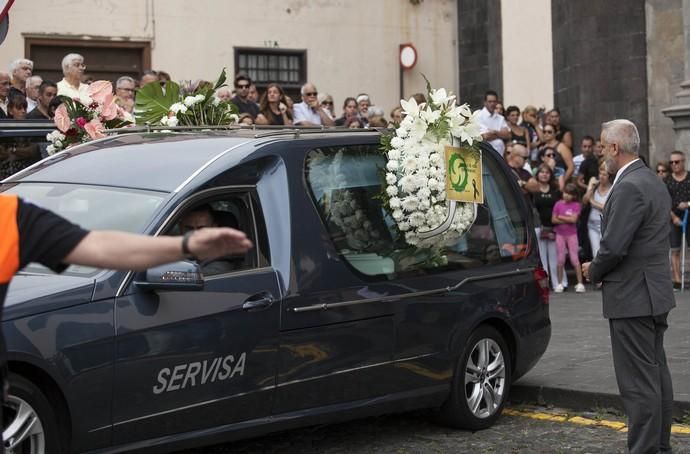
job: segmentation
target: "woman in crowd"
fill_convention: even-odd
[[[571,151],[573,147],[573,139],[571,130],[565,126],[561,124],[560,119],[560,110],[557,108],[553,108],[549,113],[549,124],[554,127],[555,131],[555,137],[558,141],[563,142]]]
[[[574,171],[574,165],[571,151],[569,147],[555,137],[556,133],[556,130],[553,125],[548,124],[543,128],[544,140],[541,149],[544,150],[548,148],[555,150],[555,154],[554,158],[556,162],[556,167],[561,167],[565,170],[563,178],[564,183],[568,182],[572,176]]]
[[[344,102],[343,107],[343,115],[335,120],[335,126],[354,127],[364,127],[358,116],[358,107],[357,100],[353,97],[347,97]],[[356,122],[356,126],[351,126],[352,122]]]
[[[22,120],[26,119],[27,109],[28,106],[26,98],[23,94],[14,94],[9,97],[7,108],[7,119]]]
[[[267,86],[266,90],[261,98],[260,104],[260,112],[255,121],[257,125],[283,125],[287,126],[292,125],[292,113],[288,106],[285,94],[279,84],[272,83]]]
[[[599,250],[601,237],[601,220],[603,208],[611,188],[611,184],[615,175],[608,173],[605,162],[601,162],[599,166],[599,179],[592,177],[589,182],[585,195],[583,197],[583,204],[589,204],[590,208],[587,223],[588,235],[591,247],[592,257],[596,257]]]
[[[507,108],[505,116],[508,125],[511,132],[511,137],[509,140],[513,143],[524,145],[530,151],[530,139],[528,130],[517,123],[520,117],[520,109],[516,106],[512,105]]]
[[[665,180],[670,174],[670,166],[668,162],[666,161],[660,161],[656,166],[656,171],[657,175],[660,179]]]
[[[333,98],[330,94],[324,93],[323,94],[319,93],[318,98],[321,106],[333,121],[336,119],[334,108],[334,103]]]
[[[579,260],[579,247],[577,233],[577,221],[581,211],[581,205],[578,199],[578,192],[575,183],[567,183],[562,191],[561,200],[557,201],[553,208],[552,216],[552,220],[556,234],[557,274],[557,280],[560,282],[565,274],[564,269],[566,252],[569,257],[570,262],[575,271],[578,283],[575,287],[575,292],[584,294],[585,290],[582,272]],[[560,284],[553,290],[557,293],[562,293],[564,290],[564,285]]]
[[[245,125],[250,126],[255,124],[251,114],[245,112],[240,114],[237,123],[240,125]]]
[[[0,143],[0,180],[5,178],[33,164],[41,159],[41,153],[38,143],[32,143],[28,137],[19,137]],[[26,120],[27,103],[26,98],[23,94],[14,94],[9,97],[7,108],[8,112],[7,120]]]
[[[564,277],[562,281],[558,281],[557,276],[557,257],[555,241],[555,233],[553,229],[552,214],[554,205],[562,197],[552,168],[546,164],[542,164],[538,167],[536,178],[540,189],[532,194],[532,199],[536,209],[539,214],[540,226],[536,228],[540,258],[544,269],[548,271],[553,289],[560,285],[567,288],[567,277]]]
[[[390,113],[391,120],[390,125],[392,127],[399,125],[402,120],[403,116],[403,111],[402,107],[398,106],[393,109]]]
[[[535,106],[529,105],[525,107],[522,113],[522,121],[521,126],[528,131],[530,159],[532,165],[536,165],[538,160],[539,146],[542,144],[543,138],[541,127],[539,124],[538,110]]]

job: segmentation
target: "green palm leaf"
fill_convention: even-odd
[[[154,124],[158,124],[163,116],[166,116],[174,103],[179,102],[179,95],[180,87],[175,81],[166,81],[165,92],[159,83],[150,83],[140,88],[137,92],[134,111],[137,125]]]

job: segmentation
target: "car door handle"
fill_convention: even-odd
[[[271,295],[259,294],[248,298],[243,304],[242,309],[246,311],[258,311],[267,309],[272,306],[274,301]]]

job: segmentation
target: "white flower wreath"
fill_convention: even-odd
[[[471,146],[476,141],[482,141],[478,119],[479,110],[472,113],[467,104],[456,106],[455,97],[442,88],[429,91],[427,103],[418,104],[412,97],[409,101],[400,100],[405,116],[391,140],[387,152],[386,192],[392,216],[408,244],[421,248],[436,248],[454,244],[471,225],[475,216],[475,208],[472,203],[459,203],[449,228],[442,234],[428,238],[420,233],[432,230],[440,226],[448,217],[446,190],[445,146],[461,144]]]

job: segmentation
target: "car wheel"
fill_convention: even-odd
[[[511,380],[511,357],[505,341],[499,332],[494,327],[483,325],[473,332],[466,343],[457,364],[453,380],[451,394],[448,400],[441,409],[441,421],[454,427],[472,430],[480,430],[490,427],[500,415],[508,396]]]
[[[50,452],[51,454],[62,452],[61,445],[55,414],[48,400],[38,387],[21,376],[14,374],[9,374],[9,391],[7,400],[3,405],[2,413],[3,419],[3,440],[6,454],[24,453],[29,454]]]

